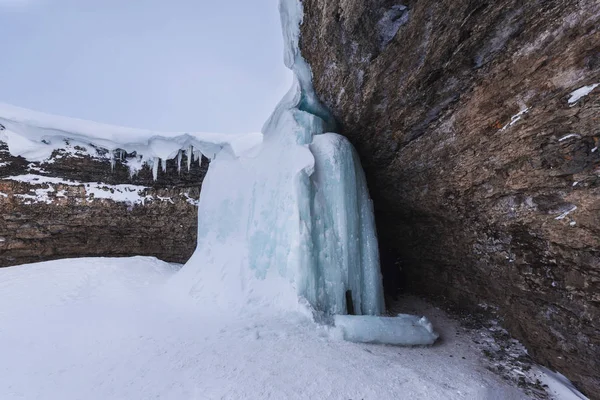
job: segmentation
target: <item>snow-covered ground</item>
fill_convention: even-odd
[[[440,311],[428,313],[442,338],[436,346],[412,348],[349,343],[338,339],[327,328],[314,324],[309,316],[292,312],[267,312],[244,316],[214,315],[209,308],[191,301],[171,300],[168,280],[180,267],[147,257],[117,259],[103,258],[69,259],[0,269],[0,399],[21,399],[392,399],[523,399],[525,395],[486,369],[481,354],[468,336],[457,336],[458,325]]]

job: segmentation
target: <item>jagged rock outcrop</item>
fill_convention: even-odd
[[[117,160],[113,167],[105,152],[100,149],[72,147],[65,142],[65,149],[54,153],[50,160],[42,163],[31,163],[20,157],[11,157],[5,144],[0,142],[0,267],[68,257],[151,255],[170,262],[186,262],[196,247],[197,217],[197,205],[201,183],[208,167],[208,160],[203,158],[201,163],[195,161],[188,173],[185,156],[181,172],[173,160],[168,161],[166,172],[159,171],[157,181],[153,180],[152,171],[146,166],[133,176],[121,160]]]
[[[313,69],[315,92],[339,121],[342,132],[355,144],[364,164],[376,210],[382,249],[402,261],[406,288],[432,296],[441,295],[455,303],[466,307],[484,303],[497,307],[506,328],[526,345],[536,360],[563,373],[592,398],[600,398],[600,140],[600,87],[592,86],[600,83],[600,4],[597,0],[525,1],[443,0],[439,1],[345,0],[303,0],[305,12],[301,40],[301,52]]]

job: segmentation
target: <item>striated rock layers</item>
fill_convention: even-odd
[[[208,159],[194,162],[188,172],[185,158],[180,173],[174,160],[167,162],[166,172],[160,171],[156,183],[152,177],[152,171],[146,166],[133,176],[121,160],[117,160],[112,168],[110,159],[101,149],[73,147],[65,143],[65,149],[54,153],[51,159],[43,163],[30,163],[19,157],[12,157],[8,152],[6,145],[0,142],[0,267],[67,257],[151,255],[170,262],[186,262],[196,247],[197,207],[201,183],[208,167]]]
[[[600,45],[600,4],[599,0],[525,1],[442,0],[438,1],[344,0],[303,0],[305,12],[301,43],[302,54],[312,67],[317,95],[336,117],[344,134],[354,143],[363,159],[376,209],[382,247],[390,259],[401,258],[406,288],[430,295],[441,295],[463,307],[484,303],[497,308],[506,328],[526,345],[536,360],[569,376],[586,394],[599,399],[600,387],[600,127],[600,85]]]

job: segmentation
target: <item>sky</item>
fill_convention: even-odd
[[[276,0],[24,0],[0,0],[0,102],[44,112],[124,126],[163,131],[204,131],[229,133],[259,131],[279,100],[291,85],[291,73],[283,66],[283,42]]]

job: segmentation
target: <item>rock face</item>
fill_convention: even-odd
[[[110,161],[101,150],[77,148],[65,144],[65,150],[56,153],[45,163],[30,163],[19,157],[11,157],[5,144],[0,142],[0,267],[67,257],[151,255],[167,261],[184,263],[195,249],[197,228],[197,204],[202,180],[208,168],[208,159],[194,162],[189,172],[185,166],[179,173],[174,161],[168,162],[166,172],[160,171],[156,183],[152,177],[152,173],[147,166],[131,177],[129,170],[119,159],[112,168]]]
[[[315,92],[338,120],[343,133],[355,144],[364,164],[376,210],[382,247],[389,259],[401,258],[406,289],[433,296],[441,295],[464,308],[482,303],[497,307],[506,328],[526,345],[536,360],[563,373],[592,398],[600,398],[600,132],[600,85],[600,49],[600,4],[597,0],[525,1],[442,0],[438,1],[346,0],[303,0],[305,13],[301,39],[301,52],[313,69]]]

